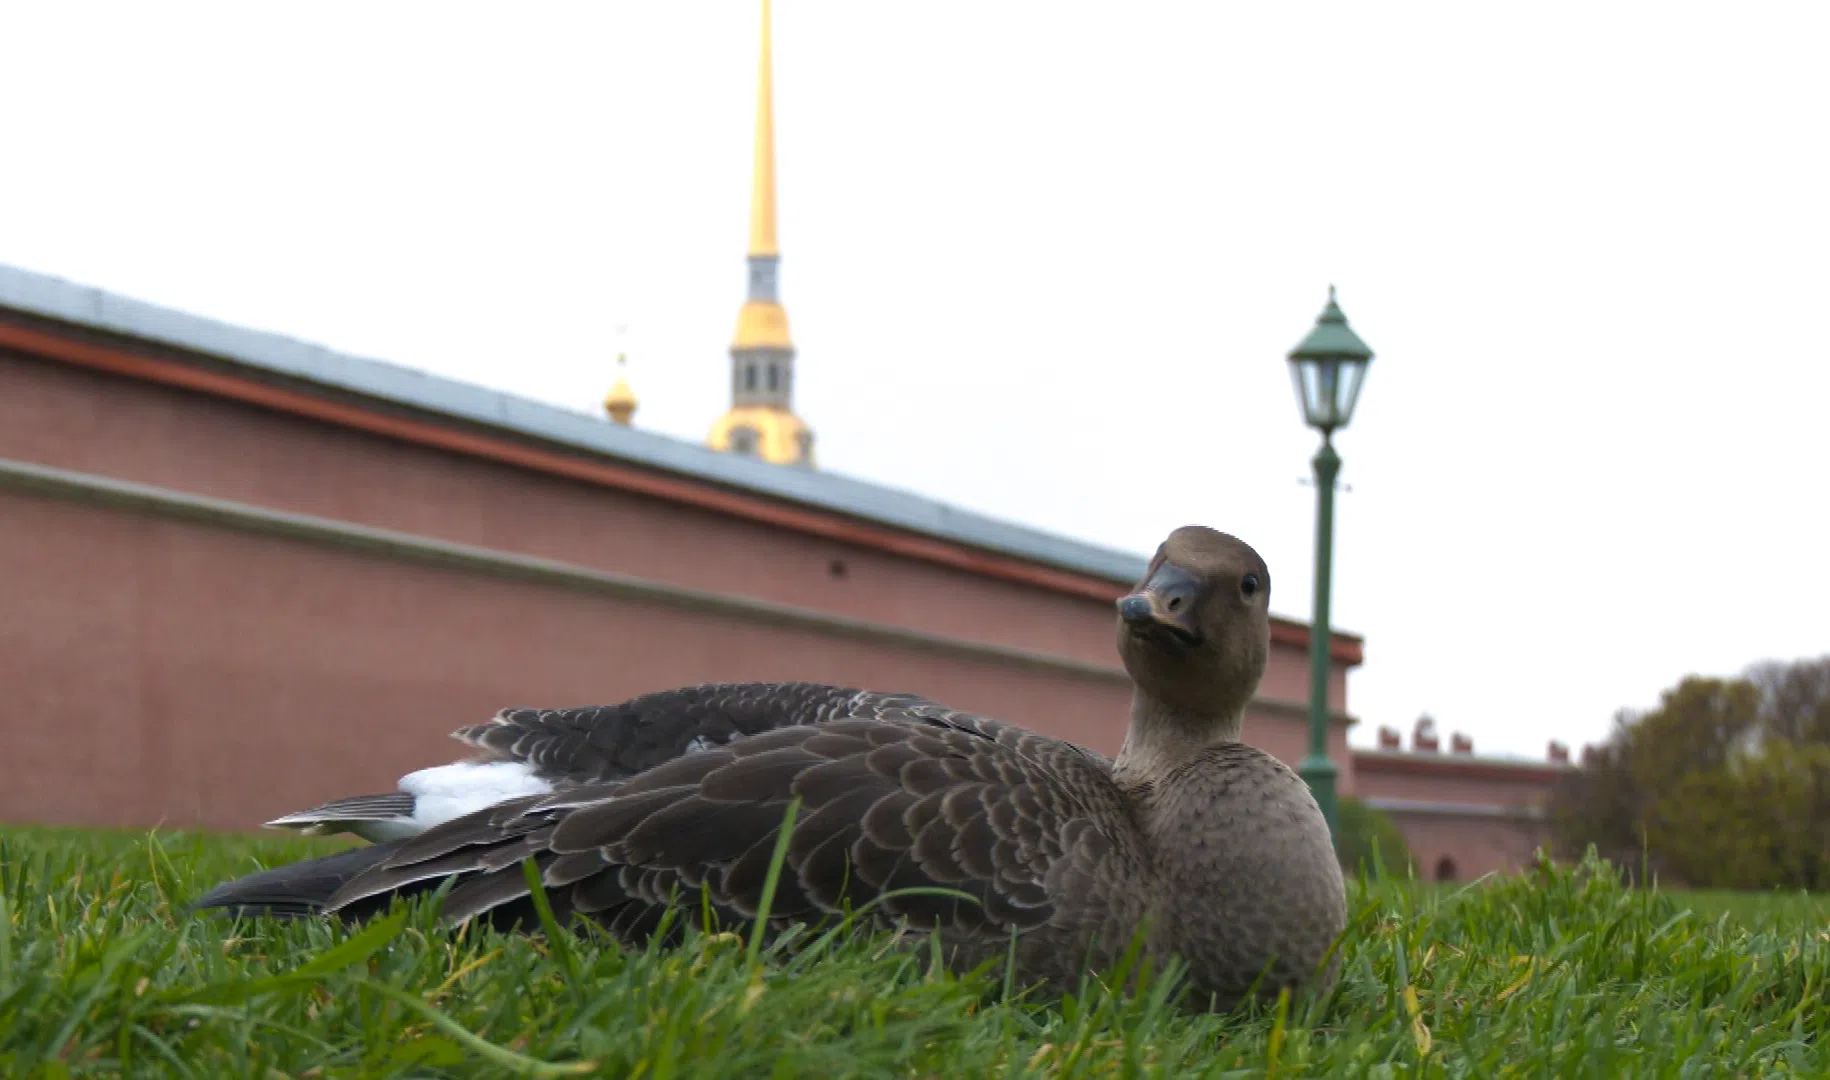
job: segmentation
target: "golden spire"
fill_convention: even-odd
[[[741,307],[733,340],[734,349],[792,349],[788,320],[777,293],[778,247],[772,109],[771,21],[769,0],[763,0],[756,117],[750,239],[748,252],[750,279],[747,302]]]
[[[619,374],[615,383],[604,399],[603,406],[606,412],[615,423],[628,427],[638,406],[638,401],[624,374],[626,366],[626,354],[619,353],[617,360]]]
[[[747,299],[740,310],[732,346],[732,407],[715,422],[706,443],[714,449],[757,458],[773,463],[813,467],[813,433],[793,411],[794,352],[786,314],[779,298],[779,250],[776,225],[776,195],[773,136],[770,2],[762,0],[761,41],[755,136]]]
[[[772,108],[771,22],[769,0],[762,0],[761,37],[756,115],[749,256],[779,256],[776,225],[776,192],[774,162]]]

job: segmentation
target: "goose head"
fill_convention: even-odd
[[[1194,727],[1209,728],[1214,737],[1238,738],[1238,726],[1264,672],[1268,657],[1270,576],[1266,564],[1254,549],[1236,537],[1201,526],[1185,526],[1174,531],[1158,548],[1139,586],[1118,601],[1117,644],[1124,666],[1136,684],[1139,703],[1152,705],[1150,712]]]

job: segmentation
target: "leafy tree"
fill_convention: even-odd
[[[1690,677],[1662,695],[1660,706],[1634,724],[1628,768],[1639,797],[1637,801],[1647,850],[1658,854],[1661,867],[1683,881],[1699,884],[1717,884],[1724,872],[1721,846],[1742,831],[1735,819],[1740,806],[1729,765],[1752,743],[1760,705],[1758,690],[1748,681]]]
[[[1775,740],[1737,764],[1733,774],[1732,792],[1735,800],[1732,817],[1738,835],[1726,844],[1725,865],[1732,868],[1730,887],[1830,890],[1830,744]]]
[[[1634,727],[1633,752],[1630,765],[1639,783],[1654,786],[1694,772],[1714,772],[1726,767],[1735,751],[1749,745],[1759,719],[1760,691],[1749,681],[1693,677],[1684,678],[1677,687],[1663,692],[1658,708],[1640,717]]]
[[[1756,665],[1741,679],[1689,677],[1661,695],[1659,707],[1642,714],[1618,713],[1610,734],[1554,792],[1550,809],[1554,841],[1562,854],[1579,853],[1589,845],[1631,875],[1644,867],[1677,884],[1738,888],[1830,888],[1830,656],[1814,660]]]
[[[1818,659],[1787,664],[1772,662],[1757,665],[1748,671],[1748,678],[1760,691],[1762,698],[1761,727],[1766,735],[1799,743],[1830,745],[1830,655]]]

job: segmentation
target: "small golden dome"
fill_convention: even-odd
[[[755,457],[776,464],[813,466],[812,432],[799,417],[783,409],[770,406],[739,406],[729,410],[717,420],[707,438],[707,445],[715,450]]]
[[[619,377],[604,399],[603,406],[606,412],[616,424],[629,426],[639,403],[625,376],[621,373],[626,364],[626,355],[618,354]]]
[[[733,345],[734,349],[751,349],[766,348],[786,350],[792,349],[786,312],[779,302],[752,299],[745,302],[740,310]]]

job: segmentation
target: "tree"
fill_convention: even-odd
[[[1737,754],[1753,745],[1760,704],[1759,691],[1748,681],[1690,677],[1662,695],[1660,706],[1634,724],[1628,767],[1640,796],[1638,802],[1647,850],[1658,853],[1660,866],[1684,881],[1700,884],[1718,883],[1723,873],[1721,846],[1743,830],[1735,818],[1740,807],[1729,769]]]
[[[1731,769],[1728,796],[1734,801],[1729,828],[1720,846],[1724,870],[1719,883],[1736,888],[1830,889],[1830,745],[1775,740]]]
[[[1627,762],[1633,742],[1635,715],[1624,710],[1616,714],[1607,740],[1585,752],[1579,768],[1563,775],[1553,789],[1548,808],[1554,850],[1577,859],[1592,844],[1598,855],[1615,865],[1630,880],[1636,880],[1642,867],[1643,825],[1649,803],[1648,792],[1636,782]]]
[[[1562,855],[1578,854],[1590,844],[1631,876],[1646,868],[1667,881],[1698,886],[1830,888],[1830,656],[1815,660],[1755,665],[1740,679],[1688,677],[1662,694],[1658,707],[1642,714],[1618,713],[1610,734],[1553,793],[1550,808],[1554,844]]]
[[[1766,662],[1749,669],[1748,680],[1759,689],[1762,699],[1761,725],[1764,734],[1796,743],[1830,745],[1830,655],[1818,659],[1791,663]]]

